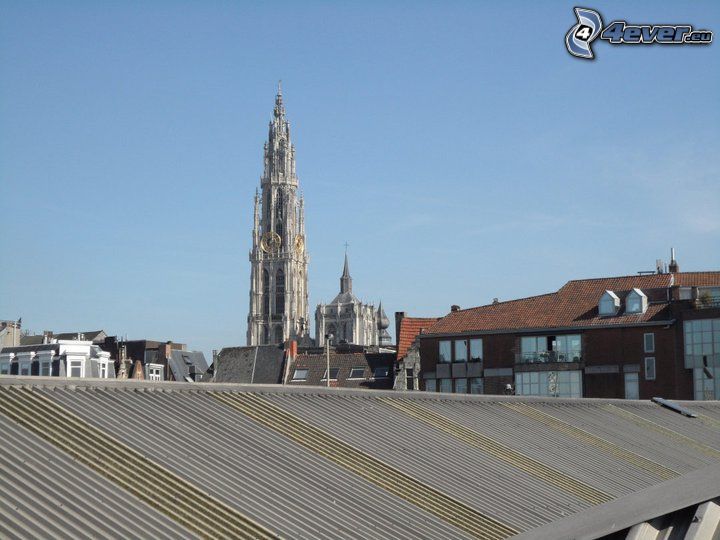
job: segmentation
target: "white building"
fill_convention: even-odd
[[[352,292],[352,279],[349,272],[349,265],[346,253],[345,257],[343,273],[340,279],[340,292],[330,303],[317,305],[315,318],[316,326],[316,342],[318,346],[325,346],[325,335],[333,335],[331,343],[336,344],[342,342],[365,346],[389,345],[391,339],[387,330],[389,322],[385,315],[381,304],[377,311],[372,304],[363,304]]]
[[[68,340],[52,340],[54,342],[36,345],[29,345],[3,348],[0,352],[0,375],[73,377],[80,378],[115,378],[115,370],[114,363],[110,358],[110,353],[104,351],[90,341]]]

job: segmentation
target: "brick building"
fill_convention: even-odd
[[[421,363],[421,387],[429,391],[498,394],[510,391],[524,395],[645,399],[655,396],[677,399],[720,399],[720,272],[680,272],[674,260],[668,273],[661,273],[571,281],[553,293],[466,309],[453,306],[452,311],[419,335]]]

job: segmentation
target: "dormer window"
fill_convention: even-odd
[[[647,296],[639,289],[633,288],[626,298],[626,313],[643,313],[647,310],[648,302]]]
[[[619,309],[620,305],[620,299],[613,291],[607,290],[601,297],[598,305],[598,309],[599,315],[604,316],[611,316],[616,315]]]

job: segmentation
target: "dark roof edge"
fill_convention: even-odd
[[[660,321],[650,321],[638,323],[621,323],[604,325],[600,324],[580,326],[552,327],[536,327],[514,328],[490,330],[469,330],[458,332],[427,333],[417,334],[422,339],[426,338],[451,337],[461,335],[486,335],[516,333],[532,333],[552,331],[556,332],[561,331],[588,330],[597,329],[638,327],[657,326],[663,326],[675,324],[675,319]]]
[[[633,526],[715,498],[720,496],[720,465],[715,465],[702,468],[601,505],[593,507],[579,513],[515,536],[513,540],[569,540],[599,538],[629,528]]]

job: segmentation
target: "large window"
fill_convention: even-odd
[[[631,399],[635,400],[639,399],[639,378],[638,373],[624,373],[624,389],[625,399]]]
[[[8,361],[3,361],[1,362],[0,363],[0,375],[9,375],[10,373],[10,362]]]
[[[644,333],[644,352],[649,353],[655,353],[655,340],[654,333]]]
[[[439,391],[445,393],[451,393],[452,391],[452,379],[446,378],[442,378],[444,379],[438,379],[439,381]]]
[[[436,379],[425,379],[425,391],[430,392],[436,392],[437,390],[437,386]]]
[[[521,338],[521,350],[520,361],[524,363],[567,362],[579,362],[581,359],[581,337],[578,333],[569,335],[547,336],[526,336]]]
[[[452,342],[448,340],[446,341],[439,341],[439,362],[443,363],[447,363],[451,362],[451,352]]]
[[[470,339],[470,361],[482,361],[483,357],[483,343],[482,339]]]
[[[457,378],[459,379],[455,379],[455,393],[464,394],[468,393],[467,392],[467,379],[463,378]]]
[[[296,369],[295,369],[293,374],[292,381],[303,381],[307,380],[307,378],[309,370],[304,368],[298,368]]]
[[[18,374],[22,376],[29,376],[31,373],[31,362],[29,361],[23,361],[19,363],[19,369]]]
[[[275,292],[276,290],[275,307],[275,315],[283,315],[285,308],[285,277],[284,273],[282,269],[278,269],[276,275]]]
[[[655,380],[656,376],[656,365],[654,357],[647,357],[644,359],[645,375],[645,380]]]
[[[373,377],[376,379],[382,379],[389,378],[389,367],[387,366],[379,366],[381,367],[376,367],[373,371]]]
[[[468,344],[467,340],[454,340],[455,352],[455,357],[454,362],[466,362],[467,360]]]
[[[98,368],[99,378],[103,378],[103,379],[108,377],[108,362],[106,361],[98,361]]]
[[[516,395],[531,395],[561,397],[582,397],[582,371],[574,370],[572,371],[553,371],[531,372],[520,372],[515,374]]]
[[[263,294],[262,305],[262,315],[268,315],[270,311],[270,281],[269,274],[267,270],[262,270],[262,290]],[[264,342],[267,343],[267,340]]]
[[[715,400],[720,393],[716,392],[715,382],[720,376],[720,370],[716,370],[711,367],[706,368],[696,368],[693,370],[694,380],[694,400]],[[707,377],[711,374],[713,378]]]
[[[707,378],[704,370],[713,371],[713,366],[720,362],[720,318],[718,319],[702,319],[684,322],[685,362],[685,367],[694,369],[694,394],[696,399],[718,399],[720,395],[720,375],[713,378]]]
[[[330,380],[337,380],[339,371],[339,368],[330,368]],[[324,372],[322,380],[327,381],[327,375],[328,373],[327,368]]]
[[[483,378],[470,378],[470,394],[483,394]]]

